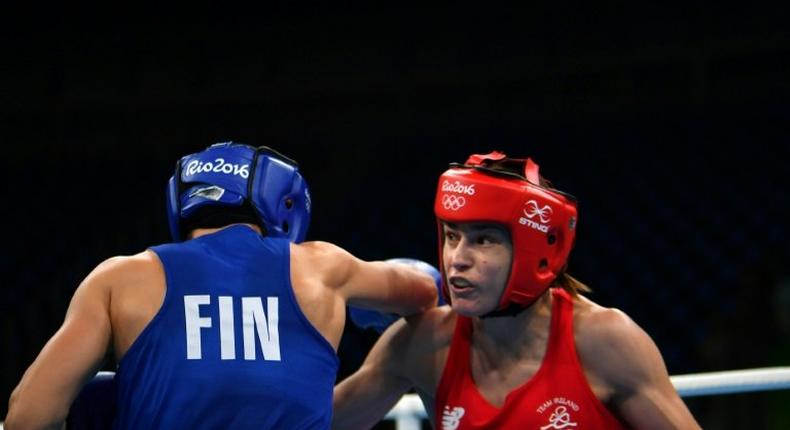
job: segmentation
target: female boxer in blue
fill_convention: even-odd
[[[338,366],[336,351],[344,327],[346,304],[402,314],[415,313],[436,305],[437,295],[434,279],[407,265],[361,261],[335,245],[321,242],[303,242],[310,219],[310,196],[305,182],[295,163],[270,149],[223,142],[181,159],[169,184],[168,205],[173,243],[157,246],[133,256],[114,257],[100,264],[77,288],[62,325],[28,369],[11,396],[5,429],[60,428],[78,391],[95,373],[109,347],[118,359],[114,427],[141,429],[246,429],[320,429],[329,427],[332,411],[332,392]]]

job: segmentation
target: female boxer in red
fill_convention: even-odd
[[[552,188],[538,174],[538,167],[533,161],[508,158],[500,152],[472,156],[463,165],[455,164],[440,177],[435,203],[438,222],[443,289],[450,306],[438,307],[416,317],[398,321],[383,334],[358,371],[335,387],[334,427],[344,429],[367,428],[379,421],[407,389],[414,388],[422,399],[435,429],[447,430],[532,428],[536,429],[699,428],[673,387],[659,351],[650,337],[623,312],[598,305],[579,294],[589,289],[565,272],[567,259],[574,240],[577,216],[575,198]]]

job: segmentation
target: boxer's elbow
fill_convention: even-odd
[[[48,421],[42,421],[39,417],[32,415],[26,415],[12,412],[10,409],[9,412],[3,425],[5,430],[59,430],[65,428],[65,420]]]
[[[351,393],[354,388],[349,386],[349,381],[345,380],[334,387],[333,394],[333,428],[342,428],[343,424],[352,411],[353,407],[352,405],[353,397]]]
[[[11,394],[8,405],[8,410],[3,424],[5,430],[16,430],[25,428],[23,422],[22,415],[25,413],[19,410],[23,408],[20,404],[19,398],[18,387]]]
[[[3,424],[5,430],[56,430],[65,428],[65,420],[67,412],[55,414],[44,410],[29,399],[24,398],[17,388],[10,396],[7,415]]]
[[[426,277],[422,277],[421,280],[420,287],[414,292],[411,312],[404,313],[401,315],[406,315],[423,312],[437,306],[438,298],[438,290],[434,283],[434,281]]]

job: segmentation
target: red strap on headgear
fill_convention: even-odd
[[[494,161],[498,161],[502,160],[506,158],[506,154],[499,151],[493,151],[487,154],[472,154],[467,160],[465,164],[475,166],[483,165],[485,161],[490,160]]]
[[[540,185],[539,166],[538,164],[531,160],[531,158],[527,158],[525,165],[525,178],[531,183],[538,185]]]

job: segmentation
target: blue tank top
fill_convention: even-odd
[[[118,406],[114,427],[120,429],[324,429],[330,426],[332,410],[332,393],[339,362],[334,349],[306,318],[298,305],[291,286],[289,242],[284,239],[264,238],[248,227],[238,225],[186,242],[152,247],[164,266],[167,287],[162,307],[120,361],[117,372]]]

